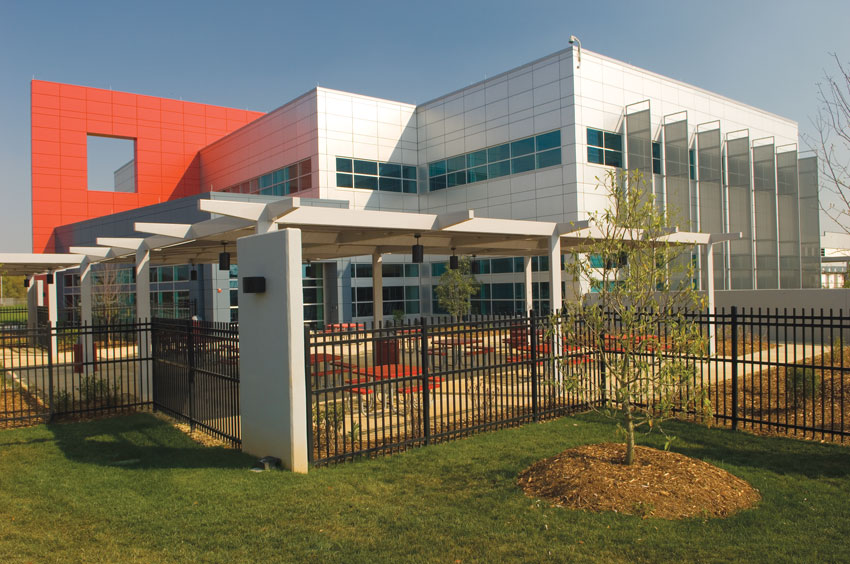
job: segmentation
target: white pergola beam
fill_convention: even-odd
[[[144,244],[145,240],[144,238],[114,237],[98,237],[96,240],[97,245],[122,250],[129,252],[134,252]]]
[[[179,224],[161,223],[137,222],[133,225],[136,232],[166,236],[178,239],[183,239],[189,236],[193,224]]]

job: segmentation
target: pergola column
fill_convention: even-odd
[[[34,275],[29,278],[29,285],[27,288],[27,312],[28,310],[27,325],[27,329],[34,329],[37,327],[38,295],[40,284]]]
[[[47,285],[48,303],[48,315],[49,325],[51,333],[50,342],[52,357],[55,363],[57,361],[58,347],[58,340],[56,332],[56,327],[58,320],[58,295],[56,279],[57,275],[57,271],[52,271],[53,283]]]
[[[92,276],[92,266],[88,257],[81,260],[80,269],[80,320],[83,327],[91,327],[93,323],[92,290],[93,285]],[[84,331],[83,336],[83,359],[87,366],[90,361],[94,360],[93,349],[93,334],[89,331]]]
[[[382,269],[382,256],[380,252],[376,251],[372,256],[373,301],[373,318],[375,325],[383,321],[383,292]]]
[[[524,256],[524,273],[525,295],[525,308],[526,312],[533,310],[532,274],[532,257],[528,256]]]
[[[136,290],[136,317],[138,321],[149,321],[151,317],[150,288],[150,250],[143,246],[136,250],[136,261],[135,268],[136,282],[135,286]]]
[[[560,235],[557,231],[550,237],[549,248],[549,274],[550,296],[550,311],[554,313],[562,310],[562,282],[561,259],[561,240]]]
[[[288,228],[240,238],[237,242],[239,260],[240,352],[239,356],[240,376],[239,400],[240,404],[242,451],[258,457],[271,456],[279,458],[285,468],[302,473],[308,471],[308,404],[305,374],[305,331],[303,314],[302,249],[301,229]],[[245,277],[263,277],[266,290],[256,293],[245,293]]]

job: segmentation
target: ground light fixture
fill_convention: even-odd
[[[452,270],[457,270],[459,267],[459,259],[457,255],[455,253],[455,247],[452,247],[452,254],[450,258],[449,267]]]
[[[411,253],[412,257],[412,262],[418,264],[422,264],[424,261],[424,246],[419,243],[420,236],[419,232],[415,234],[416,242],[412,247]]]
[[[230,261],[231,257],[229,252],[227,252],[226,247],[226,243],[222,242],[223,247],[223,251],[219,255],[219,271],[228,271],[230,268]]]

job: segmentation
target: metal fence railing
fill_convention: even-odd
[[[589,382],[601,377],[594,353],[556,346],[548,317],[516,317],[476,318],[458,323],[447,319],[340,331],[306,331],[306,355],[311,461],[318,464],[348,459],[367,454],[386,453],[543,418],[558,416],[587,406],[587,400],[558,383],[566,370],[580,372],[580,378]]]
[[[27,306],[0,306],[0,331],[18,328],[26,327],[28,318],[28,310]]]
[[[235,324],[166,319],[154,319],[152,323],[153,345],[153,400],[154,408],[188,423],[193,430],[197,427],[212,435],[236,445],[241,443],[239,408],[239,341],[238,328]]]
[[[31,329],[0,330],[0,426],[46,421],[59,417],[117,413],[142,408],[150,404],[150,327],[146,322],[106,326],[55,327],[49,325]]]
[[[675,352],[669,325],[646,326],[644,335],[622,335],[621,321],[609,313],[610,334],[594,341],[586,327],[573,326],[566,332],[566,319],[531,316],[471,319],[460,322],[423,320],[399,325],[348,325],[339,330],[307,331],[305,357],[311,463],[319,464],[396,451],[492,429],[594,407],[616,407],[617,383],[607,363],[632,353],[634,361],[651,355],[655,360],[645,363],[650,374],[658,369],[657,360],[675,356],[686,365],[687,379],[679,386],[673,410],[685,417],[704,417],[704,413],[693,397],[708,398],[710,415],[716,423],[732,427],[844,442],[850,435],[850,404],[844,400],[845,388],[850,392],[850,319],[842,313],[745,310],[734,309],[688,315],[704,341],[703,352]],[[623,338],[641,340],[643,347],[623,347]],[[635,397],[639,405],[653,404],[653,397]]]

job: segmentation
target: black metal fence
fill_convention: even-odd
[[[150,373],[149,326],[146,322],[106,326],[85,326],[70,328],[59,328],[48,325],[33,329],[21,327],[0,329],[0,427],[47,421],[54,418],[117,413],[145,407],[150,404]]]
[[[575,374],[591,389],[601,376],[595,353],[560,346],[549,327],[549,317],[522,317],[477,318],[459,323],[443,320],[341,331],[307,331],[305,356],[311,462],[318,464],[348,459],[367,454],[387,453],[464,436],[483,430],[499,428],[563,414],[588,407],[588,399],[562,386],[565,370]]]
[[[850,389],[850,319],[841,312],[739,310],[734,309],[689,315],[702,336],[703,352],[682,354],[673,345],[669,325],[649,326],[642,335],[623,335],[621,322],[613,315],[609,318],[611,333],[599,340],[577,325],[564,332],[566,320],[541,317],[476,318],[461,322],[440,321],[370,327],[362,324],[342,331],[306,331],[305,361],[311,462],[319,464],[399,450],[594,407],[611,406],[619,383],[605,363],[625,354],[667,359],[675,355],[686,364],[687,379],[678,387],[674,409],[684,417],[705,416],[694,397],[708,398],[711,417],[719,425],[843,442],[850,434],[850,404],[845,403],[844,388]],[[624,347],[623,338],[641,340],[641,347]],[[651,397],[637,397],[637,404],[653,404]],[[650,373],[659,369],[656,362],[648,362]]]
[[[241,444],[239,408],[239,345],[238,328],[235,324],[166,319],[153,319],[152,324],[153,346],[153,403],[155,408],[189,424],[193,430],[197,427],[214,436],[236,445]]]
[[[28,314],[28,310],[27,306],[0,306],[0,331],[21,328],[27,326]]]

